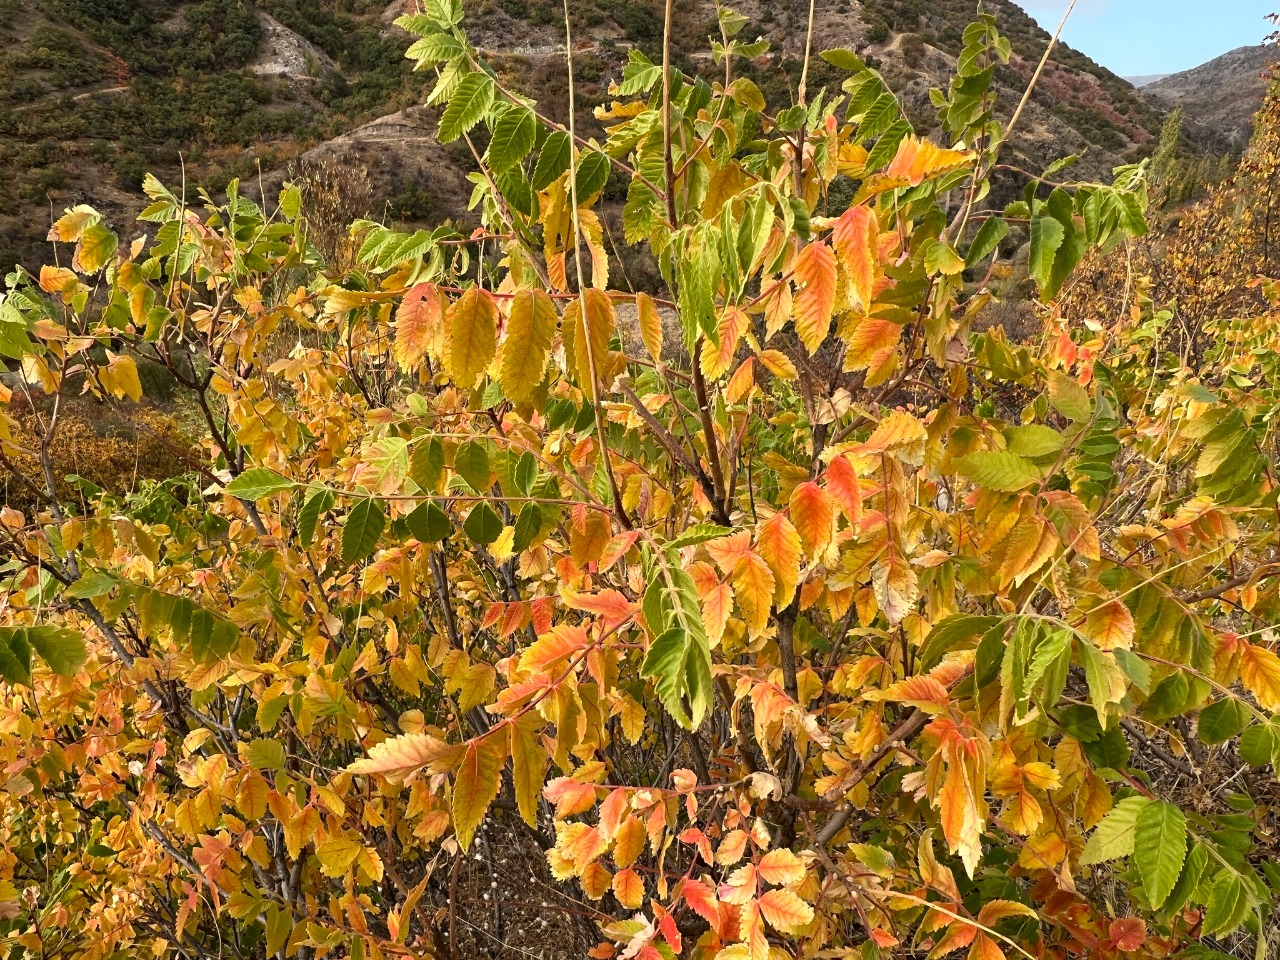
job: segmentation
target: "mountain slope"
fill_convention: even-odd
[[[299,157],[362,168],[370,173],[369,213],[428,218],[465,211],[466,187],[455,197],[455,174],[471,162],[466,149],[424,150],[434,119],[430,112],[400,113],[423,100],[431,77],[412,73],[402,55],[410,40],[392,21],[414,5],[410,0],[119,0],[0,0],[0,73],[0,263],[38,258],[51,213],[81,201],[98,205],[121,227],[141,205],[141,173],[153,169],[162,179],[220,190],[232,175],[255,181],[259,170],[280,171]],[[1032,170],[1068,153],[1083,154],[1077,175],[1102,178],[1116,165],[1149,153],[1160,128],[1160,105],[1073,49],[1057,47],[1018,129],[1013,160]],[[922,132],[935,122],[928,89],[947,84],[976,0],[817,0],[813,49],[851,47],[880,67]],[[537,99],[550,116],[564,120],[567,102],[560,0],[466,0],[467,30],[511,86]],[[657,56],[663,35],[661,0],[576,0],[571,4],[580,123],[591,129],[590,107],[604,103],[633,46]],[[745,67],[774,107],[785,106],[802,68],[808,0],[742,0],[736,5],[750,21],[745,33],[770,39],[771,53]],[[985,0],[1013,45],[1013,60],[996,78],[1000,115],[1011,114],[1050,38],[1011,0]],[[675,62],[682,70],[718,77],[707,38],[717,32],[714,2],[677,3],[674,25]],[[842,75],[815,56],[810,64],[809,89],[838,88]],[[387,136],[409,126],[414,136]],[[441,162],[456,168],[442,176]]]
[[[1143,92],[1170,106],[1181,106],[1187,117],[1204,128],[1220,133],[1235,148],[1243,147],[1250,135],[1252,118],[1262,101],[1267,86],[1266,73],[1280,58],[1280,49],[1272,44],[1241,47],[1195,68],[1160,79],[1144,87]]]

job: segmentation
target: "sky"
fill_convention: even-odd
[[[1121,76],[1173,73],[1193,67],[1240,46],[1258,43],[1274,29],[1264,18],[1267,13],[1280,12],[1280,0],[1079,0],[1063,34],[1064,41]],[[1070,0],[1016,0],[1050,33],[1056,28]]]

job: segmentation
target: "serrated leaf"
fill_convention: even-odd
[[[314,538],[317,526],[321,517],[325,515],[333,506],[335,502],[335,495],[332,490],[322,489],[312,494],[305,502],[299,513],[298,522],[298,534],[300,543],[305,547],[310,545]]]
[[[1015,492],[1041,480],[1042,476],[1040,468],[1030,461],[1007,451],[980,451],[965,455],[955,461],[955,468],[964,476],[979,486],[1001,492]]]
[[[49,625],[0,628],[0,646],[6,647],[18,661],[25,660],[28,670],[30,663],[29,653],[23,655],[23,648],[37,652],[53,672],[61,676],[73,676],[85,665],[88,655],[84,638],[78,631]],[[26,681],[29,685],[29,676]]]
[[[797,257],[793,268],[795,279],[802,285],[793,298],[796,332],[810,354],[814,354],[827,336],[830,327],[836,299],[837,273],[835,257],[830,247],[823,241],[814,241],[804,248]]]
[[[246,749],[248,763],[254,770],[284,770],[286,759],[284,747],[280,741],[271,739],[260,738],[252,741]]]
[[[224,492],[240,499],[254,501],[293,488],[297,484],[266,468],[253,468],[243,472],[226,485]]]
[[[1089,420],[1092,414],[1092,404],[1087,390],[1075,379],[1058,371],[1051,371],[1048,375],[1048,387],[1047,391],[1050,404],[1061,414],[1074,422],[1081,422]]]
[[[467,290],[448,312],[447,319],[449,367],[454,380],[461,389],[468,390],[473,388],[492,360],[496,349],[498,311],[491,295],[485,291],[474,287]]]
[[[490,459],[485,444],[479,441],[470,441],[460,446],[455,455],[454,467],[456,471],[473,489],[482,494],[489,491],[491,474]]]
[[[505,112],[494,127],[488,151],[489,166],[496,173],[504,172],[522,161],[531,151],[536,143],[537,121],[532,111],[522,107],[513,107]]]
[[[1119,801],[1102,820],[1087,841],[1081,857],[1081,864],[1092,865],[1131,855],[1135,847],[1135,832],[1138,815],[1153,801],[1141,796],[1131,796]]]
[[[446,538],[450,533],[452,525],[448,515],[433,501],[424,501],[405,517],[405,523],[413,537],[423,543],[436,543]]]
[[[502,521],[487,502],[479,502],[471,510],[463,524],[463,531],[472,542],[483,546],[487,546],[497,540],[503,529]]]
[[[569,134],[556,130],[547,137],[540,152],[531,182],[532,189],[536,191],[544,190],[559,178],[569,167],[571,155]]]
[[[1177,881],[1182,869],[1187,847],[1187,827],[1185,815],[1174,805],[1161,801],[1153,801],[1145,806],[1138,814],[1135,825],[1133,858],[1141,876],[1144,890],[1153,907],[1158,909],[1164,902]]]
[[[333,878],[343,877],[365,847],[359,842],[349,838],[337,837],[325,841],[316,849],[316,856],[320,863],[322,875]]]
[[[453,789],[452,808],[453,824],[459,845],[464,852],[468,849],[478,826],[484,819],[500,788],[502,768],[506,758],[507,736],[505,729],[467,744],[458,767]]]
[[[380,503],[373,499],[366,499],[358,502],[350,511],[344,524],[341,537],[341,551],[343,563],[350,565],[361,561],[372,555],[385,526],[385,515]]]
[[[1199,737],[1205,744],[1214,745],[1226,742],[1241,732],[1249,722],[1250,714],[1246,707],[1233,697],[1225,697],[1202,710],[1197,719],[1196,728]]]
[[[522,290],[513,297],[502,358],[501,375],[504,392],[513,403],[521,404],[531,396],[543,378],[552,342],[555,336],[558,318],[554,304],[545,292],[538,290]]]
[[[450,96],[448,105],[442,114],[439,126],[439,139],[441,143],[447,143],[457,139],[472,129],[486,113],[493,101],[494,89],[492,81],[484,73],[472,72],[463,77]]]
[[[1054,262],[1058,250],[1062,247],[1066,234],[1064,226],[1051,216],[1041,215],[1033,219],[1030,230],[1029,273],[1040,289],[1044,299],[1050,289]]]

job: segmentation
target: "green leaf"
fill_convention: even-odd
[[[534,172],[531,185],[535,191],[545,190],[570,167],[570,142],[569,135],[561,131],[557,131],[550,134],[546,139],[541,150]]]
[[[1048,396],[1050,404],[1061,414],[1074,422],[1082,422],[1090,419],[1092,412],[1092,404],[1087,390],[1072,377],[1057,371],[1051,371],[1048,375]]]
[[[1132,796],[1119,801],[1098,825],[1086,843],[1081,858],[1081,863],[1085,865],[1097,864],[1130,855],[1134,852],[1136,827],[1138,816],[1153,801],[1141,796]]]
[[[491,470],[488,452],[484,444],[479,441],[470,441],[459,448],[455,456],[454,466],[457,473],[477,492],[483,494],[489,491]]]
[[[1152,906],[1158,909],[1168,897],[1181,873],[1187,850],[1187,830],[1186,817],[1178,807],[1163,801],[1152,801],[1140,811],[1135,822],[1133,859],[1141,877],[1143,888]]]
[[[1056,455],[1061,452],[1065,444],[1065,436],[1048,426],[1036,424],[1013,427],[1007,430],[1008,450],[1020,456],[1034,459]]]
[[[247,748],[247,758],[249,765],[258,770],[284,770],[286,760],[285,751],[283,745],[279,740],[260,738],[252,741]]]
[[[601,190],[607,182],[610,170],[609,158],[601,152],[593,150],[584,154],[580,154],[575,179],[576,191],[579,205],[585,204]]]
[[[0,637],[0,677],[12,684],[32,687],[31,671],[31,652],[29,646],[21,634],[13,634],[7,637]]]
[[[1029,271],[1032,278],[1040,288],[1043,300],[1051,284],[1052,274],[1055,257],[1065,238],[1065,230],[1062,224],[1052,217],[1043,215],[1035,218],[1031,224],[1030,237]]]
[[[1226,742],[1241,732],[1249,722],[1250,715],[1246,708],[1234,697],[1225,697],[1201,711],[1197,721],[1197,734],[1204,743],[1214,745]]]
[[[1091,702],[1097,714],[1099,723],[1106,729],[1110,705],[1118,704],[1124,697],[1127,687],[1126,678],[1113,653],[1104,651],[1082,640],[1077,645],[1084,671]]]
[[[517,493],[521,496],[527,496],[534,488],[538,475],[538,464],[537,459],[532,452],[527,451],[521,455],[516,464],[513,474],[513,483]]]
[[[1239,757],[1251,766],[1262,767],[1274,763],[1277,752],[1277,747],[1280,743],[1275,726],[1269,723],[1251,726],[1242,734],[1238,747]]]
[[[462,45],[451,35],[444,33],[434,33],[416,40],[405,52],[405,58],[417,61],[417,67],[430,66],[462,56],[465,51]]]
[[[951,276],[961,273],[965,267],[965,262],[950,244],[941,240],[934,240],[928,246],[925,253],[925,265],[927,272],[931,275],[938,275]]]
[[[1040,468],[1029,460],[1007,451],[979,451],[964,456],[955,461],[955,466],[960,473],[978,485],[993,490],[1004,492],[1018,491],[1040,480],[1042,476]]]
[[[999,245],[1009,233],[1009,226],[1006,221],[997,217],[991,217],[985,221],[975,237],[966,256],[965,265],[970,268],[977,266],[995,251]]]
[[[91,599],[107,595],[119,584],[119,580],[110,574],[99,572],[93,572],[73,583],[66,589],[63,596],[73,599]]]
[[[501,520],[487,502],[480,502],[474,506],[464,522],[463,529],[467,537],[474,543],[486,546],[496,541],[502,530],[503,525]]]
[[[298,534],[300,542],[304,547],[310,545],[314,538],[319,519],[333,507],[335,500],[335,495],[332,490],[321,489],[307,499],[299,513],[298,522]]]
[[[1209,891],[1206,909],[1202,923],[1202,933],[1206,936],[1230,933],[1240,926],[1251,906],[1251,900],[1239,875],[1233,869],[1225,868],[1218,876]]]
[[[522,552],[532,546],[541,531],[543,521],[541,509],[537,503],[527,501],[522,508],[515,524],[514,532],[513,551]]]
[[[433,501],[424,501],[405,517],[405,523],[413,537],[423,543],[434,543],[445,539],[450,533],[452,525],[448,515]]]
[[[279,205],[281,212],[288,221],[296,220],[301,211],[301,191],[294,183],[288,183],[281,191],[279,197]]]
[[[727,535],[733,531],[729,529],[714,523],[700,523],[687,528],[681,535],[670,542],[668,546],[673,549],[678,549],[710,541]]]
[[[12,639],[11,631],[21,631],[22,639],[33,648],[56,674],[63,676],[74,676],[87,661],[87,650],[83,636],[77,631],[44,625],[32,627],[0,629],[0,642]]]
[[[226,493],[243,500],[254,501],[293,488],[295,483],[266,468],[254,468],[245,471],[231,481],[225,488]]]
[[[439,140],[443,143],[452,142],[473,128],[487,112],[493,100],[494,90],[492,82],[486,75],[476,72],[464,77],[453,92],[448,105],[441,117],[439,128]]]
[[[494,126],[488,152],[489,165],[495,173],[501,173],[521,162],[532,150],[535,144],[537,129],[537,121],[532,111],[522,107],[515,107],[506,111]]]
[[[642,665],[642,674],[656,678],[657,695],[674,719],[686,729],[697,729],[710,705],[712,685],[710,651],[678,626],[673,626],[661,634],[651,645]]]
[[[367,499],[359,502],[352,508],[343,527],[341,541],[342,561],[348,565],[367,559],[374,551],[385,526],[385,516],[379,501]]]

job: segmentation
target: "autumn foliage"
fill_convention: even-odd
[[[916,133],[878,74],[847,50],[822,54],[847,77],[841,91],[798,89],[796,105],[774,114],[735,64],[766,52],[721,10],[714,84],[632,54],[598,144],[546,119],[468,44],[457,0],[433,0],[401,22],[419,37],[409,55],[436,74],[441,138],[473,149],[479,229],[406,232],[359,221],[357,267],[339,274],[318,259],[298,190],[287,186],[267,210],[239,195],[194,203],[149,179],[143,236],[123,241],[85,206],[55,224],[62,265],[10,276],[0,312],[0,348],[42,400],[36,421],[0,420],[0,461],[21,471],[37,505],[0,514],[6,575],[0,625],[0,934],[19,957],[467,957],[458,944],[477,907],[455,895],[466,858],[485,856],[487,823],[524,821],[570,911],[590,927],[596,958],[1099,957],[1263,949],[1279,876],[1264,796],[1280,751],[1276,370],[1280,324],[1220,313],[1210,349],[1177,349],[1145,282],[1106,287],[1124,309],[1093,311],[1079,276],[1113,276],[1147,233],[1145,165],[1119,169],[1113,185],[1028,182],[1020,201],[994,207],[989,180],[1018,137],[989,91],[993,68],[1011,52],[990,16],[972,25],[950,89],[935,92],[941,145]],[[57,398],[81,390],[128,409],[142,357],[167,367],[208,431],[186,480],[68,500],[46,454],[61,428]],[[1046,334],[1027,346],[984,324],[991,277],[1023,236]],[[632,293],[608,253],[602,193],[613,170],[626,178],[625,242],[651,248],[666,287]],[[1228,754],[1245,767],[1226,783],[1196,779]]]

